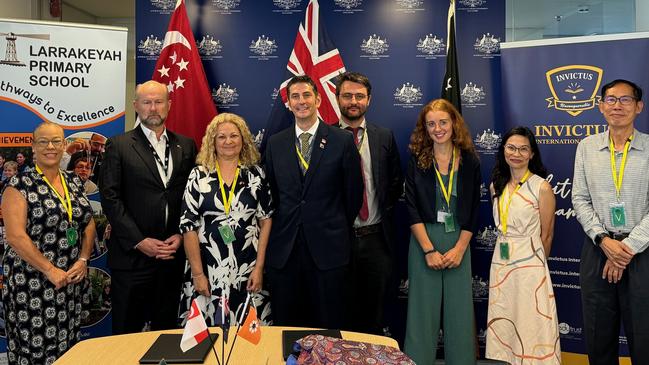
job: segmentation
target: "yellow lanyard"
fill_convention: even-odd
[[[457,149],[453,148],[452,157],[452,161],[450,171],[449,170],[450,175],[449,179],[448,190],[444,185],[442,177],[440,173],[437,168],[436,164],[433,164],[436,174],[439,183],[441,188],[442,192],[444,198],[447,203],[447,207],[448,207],[450,211],[450,202],[453,184],[454,176],[454,172],[456,156],[456,150]]]
[[[632,134],[626,141],[622,158],[619,175],[618,175],[616,166],[615,157],[615,152],[614,143],[611,137],[610,141],[609,148],[610,149],[611,167],[612,174],[615,187],[616,191],[616,197],[619,203],[620,194],[626,162],[627,156],[633,136]]]
[[[305,170],[308,170],[309,167],[309,163],[305,160],[303,156],[299,150],[297,146],[296,147],[296,151],[300,161]]]
[[[529,178],[530,172],[528,169],[525,174],[509,197],[505,208],[503,210],[503,198],[505,193],[505,189],[499,198],[499,206],[498,204],[501,227],[504,236],[507,232],[507,224],[508,214],[511,202],[513,197],[517,192],[520,188],[526,181]],[[507,187],[504,188],[507,189]]]
[[[240,170],[239,167],[237,167],[231,188],[228,196],[226,199],[226,195],[224,185],[225,184],[220,171],[220,168],[217,161],[216,168],[217,174],[219,181],[219,185],[223,201],[224,209],[227,216],[230,210],[232,201],[234,196],[234,193],[239,174]]]
[[[38,165],[36,165],[36,170],[41,176],[46,183],[59,199],[67,213],[69,222],[72,222],[72,213],[71,200],[68,188],[67,187],[66,182],[62,173],[59,169],[60,176],[65,196],[65,197],[61,196],[58,192],[49,181],[42,171]]]

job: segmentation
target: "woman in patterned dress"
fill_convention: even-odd
[[[3,265],[5,277],[2,298],[5,308],[9,364],[51,364],[78,341],[82,304],[88,302],[87,287],[87,262],[91,253],[96,232],[89,200],[85,196],[82,182],[73,172],[60,172],[59,167],[65,146],[63,129],[56,124],[47,122],[41,124],[34,130],[32,147],[36,162],[35,169],[18,174],[9,180],[3,194],[2,203],[8,246],[3,259]]]
[[[267,291],[262,290],[265,253],[272,222],[271,195],[269,186],[259,162],[259,155],[250,132],[244,120],[236,114],[222,113],[213,119],[207,128],[197,160],[198,166],[193,169],[189,177],[183,200],[180,228],[183,233],[184,245],[188,260],[185,269],[185,280],[181,296],[180,319],[184,325],[193,298],[200,294],[208,298],[205,318],[209,327],[220,322],[220,316],[215,316],[221,295],[227,297],[232,320],[242,312],[247,292],[251,292],[262,323],[269,324],[270,305]]]
[[[487,330],[486,339],[486,358],[505,361],[514,365],[561,364],[561,355],[556,305],[547,260],[552,245],[555,211],[555,198],[550,184],[543,179],[547,176],[534,135],[527,127],[516,127],[505,134],[497,155],[497,159],[492,174],[491,192],[493,204],[493,216],[499,232],[491,263]]]

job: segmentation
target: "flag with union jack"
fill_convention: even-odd
[[[341,73],[346,72],[341,55],[328,36],[324,26],[319,18],[319,4],[317,0],[311,0],[306,9],[304,22],[300,23],[294,46],[287,64],[287,74],[279,89],[278,96],[274,104],[265,131],[261,147],[262,152],[268,139],[272,135],[290,126],[294,122],[294,117],[287,107],[288,102],[286,85],[292,77],[299,75],[308,75],[316,84],[322,101],[318,111],[318,116],[328,124],[338,123],[340,114],[336,101],[334,79]]]

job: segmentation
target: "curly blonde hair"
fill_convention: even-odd
[[[433,141],[429,135],[426,126],[426,114],[432,111],[442,111],[448,113],[451,118],[453,132],[452,141],[453,145],[462,151],[466,151],[476,155],[474,146],[468,129],[462,116],[450,102],[444,99],[436,99],[431,101],[423,107],[419,114],[415,128],[410,139],[409,149],[413,155],[417,156],[417,164],[420,169],[430,169],[434,158]]]
[[[205,135],[202,140],[202,145],[196,159],[197,164],[205,167],[210,172],[216,171],[217,158],[216,141],[217,130],[219,125],[225,123],[233,123],[238,129],[242,138],[242,147],[239,158],[239,163],[244,166],[248,167],[257,164],[260,159],[260,155],[255,144],[251,133],[246,123],[243,118],[235,114],[229,113],[222,113],[215,116],[206,129]]]

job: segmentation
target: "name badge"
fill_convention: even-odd
[[[509,260],[510,256],[509,250],[509,246],[508,242],[500,242],[499,246],[500,250],[500,256],[501,260]]]
[[[613,227],[623,227],[626,225],[626,221],[625,202],[615,203],[610,204],[610,208],[611,220]]]
[[[225,244],[229,244],[235,241],[235,237],[234,233],[232,229],[229,225],[222,225],[217,228],[222,239]]]

